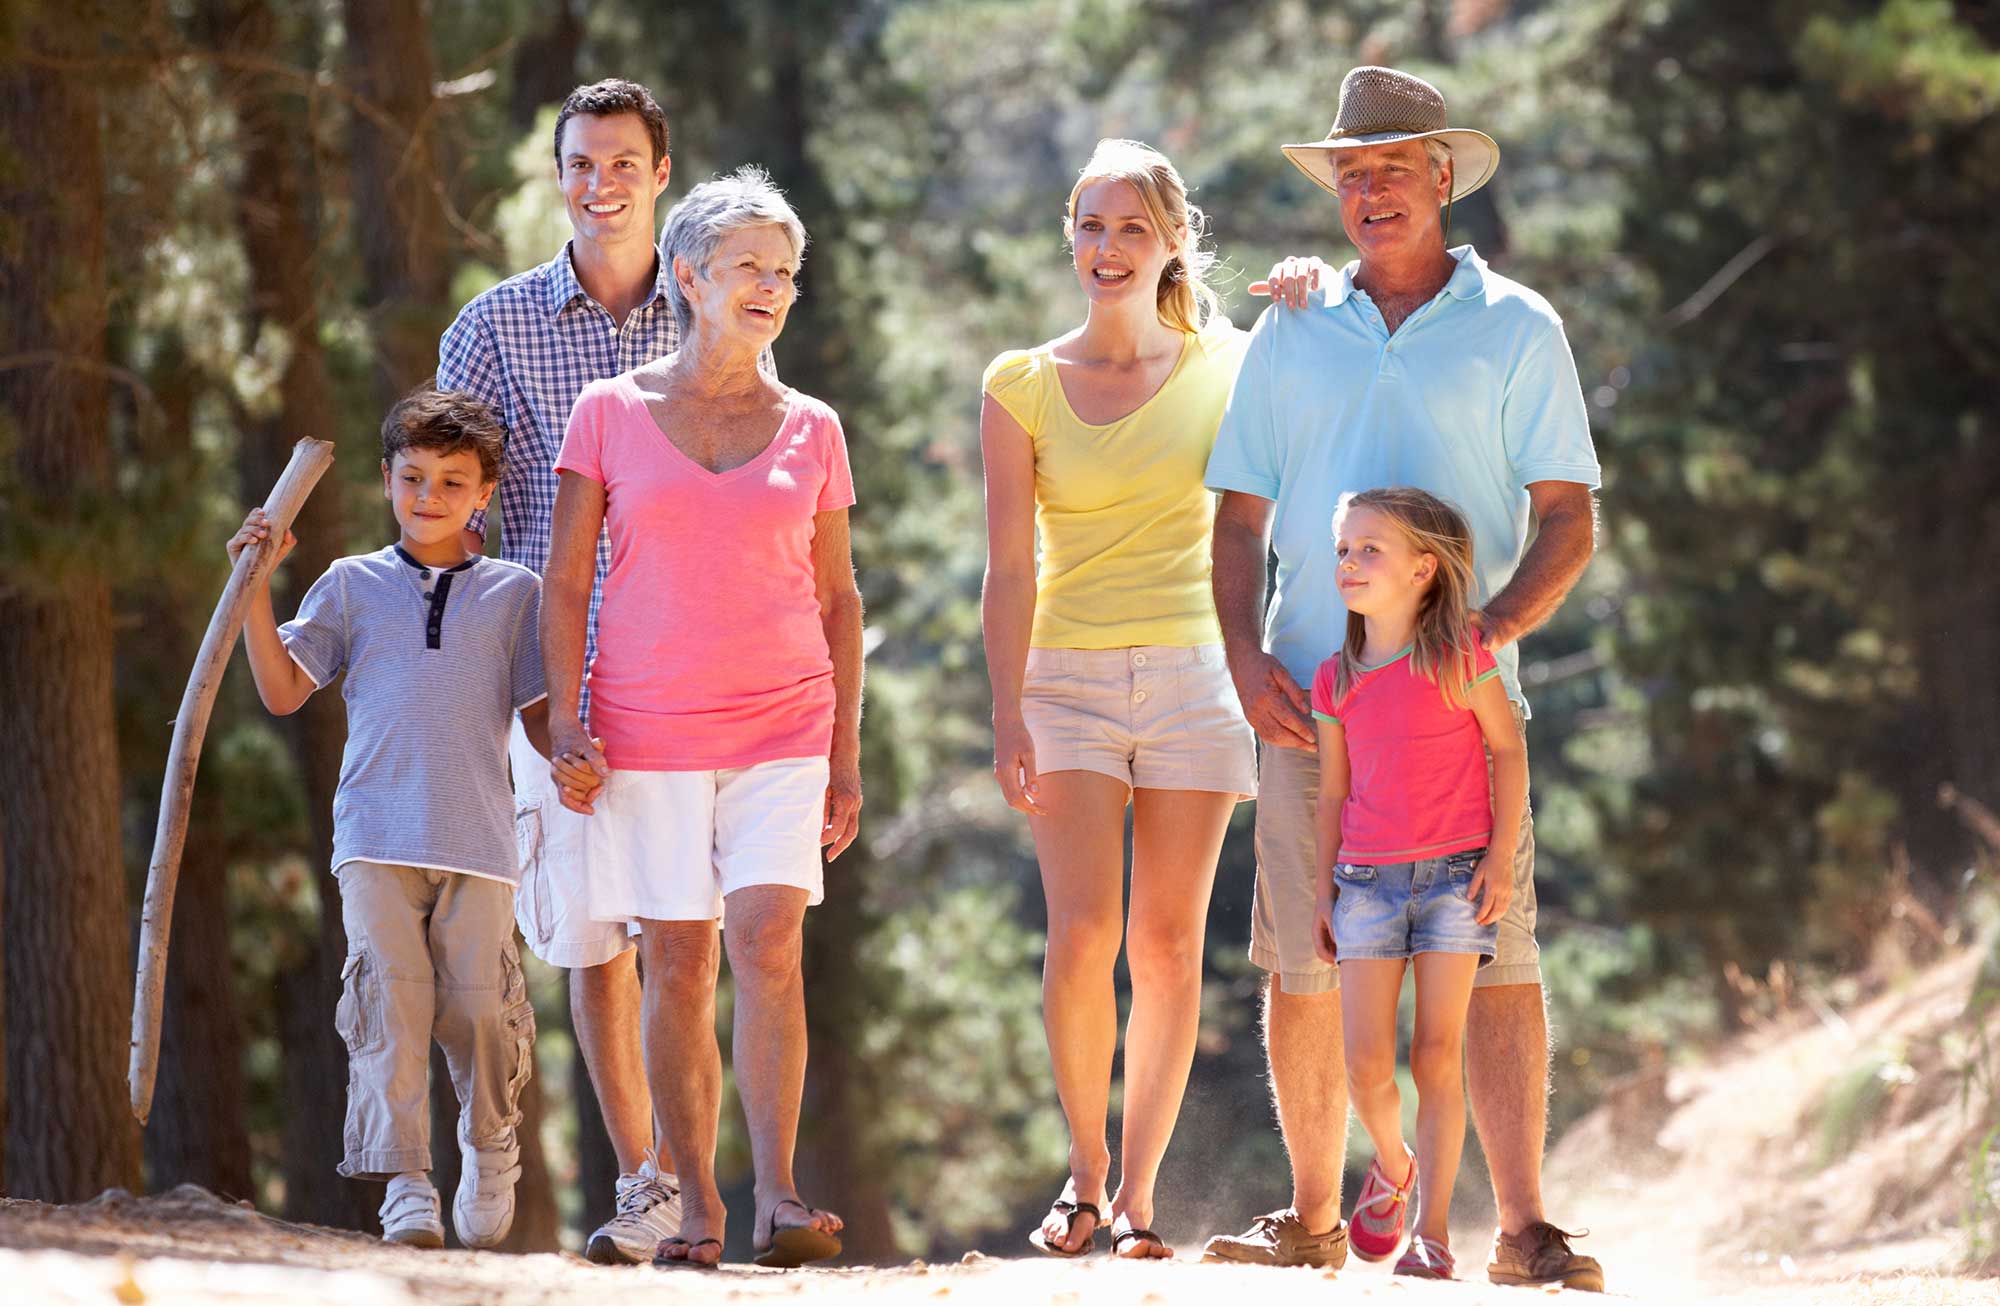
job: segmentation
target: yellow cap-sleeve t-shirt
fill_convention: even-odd
[[[1089,425],[1075,415],[1063,389],[1051,346],[1001,354],[987,368],[982,386],[1032,437],[1040,550],[1032,646],[1098,649],[1152,645],[1190,647],[1221,642],[1210,586],[1210,551],[1215,499],[1203,484],[1207,460],[1249,337],[1221,318],[1186,339],[1180,359],[1161,388],[1130,415],[1107,425]]]

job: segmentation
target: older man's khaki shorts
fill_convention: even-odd
[[[1260,743],[1255,837],[1256,873],[1250,958],[1254,965],[1277,976],[1280,989],[1287,994],[1314,994],[1338,989],[1338,967],[1319,958],[1313,942],[1316,914],[1316,818],[1319,778],[1317,754]],[[1493,961],[1479,969],[1474,987],[1541,983],[1535,927],[1537,908],[1533,878],[1534,836],[1531,806],[1524,811],[1515,860],[1515,895],[1499,924]],[[1525,732],[1524,714],[1516,703],[1515,724]]]

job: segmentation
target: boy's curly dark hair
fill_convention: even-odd
[[[381,430],[382,459],[385,465],[392,464],[397,454],[413,447],[442,453],[472,452],[479,462],[482,483],[491,484],[501,477],[506,432],[486,404],[466,392],[438,390],[426,382],[397,402],[385,417]]]

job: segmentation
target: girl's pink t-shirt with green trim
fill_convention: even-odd
[[[1492,823],[1490,782],[1483,734],[1472,709],[1450,707],[1435,680],[1415,673],[1408,648],[1386,663],[1360,673],[1336,702],[1337,659],[1329,658],[1317,669],[1310,698],[1315,717],[1342,725],[1349,762],[1349,792],[1342,809],[1340,861],[1357,864],[1385,864],[1416,861],[1480,848],[1490,842]],[[1474,652],[1473,685],[1500,674],[1494,656],[1481,644]]]
[[[604,485],[610,558],[597,620],[597,651],[589,669],[591,733],[603,738],[607,762],[615,769],[659,771],[721,770],[781,759],[826,756],[830,749],[835,707],[832,663],[819,608],[812,555],[816,514],[851,507],[855,498],[842,428],[832,408],[794,390],[779,430],[761,454],[739,467],[712,473],[666,439],[629,374],[587,385],[574,406],[556,467]]]

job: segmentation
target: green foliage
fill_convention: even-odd
[[[1985,952],[1960,1024],[1970,1032],[1961,1074],[1961,1104],[1969,1111],[1983,1111],[1984,1118],[1993,1123],[1977,1141],[1969,1160],[1967,1197],[1963,1220],[1968,1239],[1968,1260],[1974,1272],[2000,1276],[2000,1043],[1993,1038],[1993,1013],[2000,1008],[2000,929],[1988,928]]]
[[[1816,1111],[1818,1138],[1814,1162],[1822,1168],[1847,1155],[1875,1126],[1882,1110],[1897,1085],[1906,1082],[1909,1069],[1900,1052],[1882,1051],[1867,1054],[1832,1081]]]
[[[899,1226],[913,1245],[968,1242],[1010,1217],[1017,1193],[1044,1179],[1048,1157],[1064,1154],[1068,1140],[1047,1089],[1049,1069],[1039,1017],[1039,938],[1015,922],[1017,907],[1012,888],[965,887],[944,889],[889,917],[883,931],[888,951],[880,959],[897,999],[856,1036],[877,1102],[863,1127],[875,1138],[877,1154],[889,1158]]]
[[[2000,1126],[1980,1138],[1971,1158],[1969,1193],[1964,1219],[1968,1234],[1968,1268],[1974,1273],[1989,1275],[2000,1274]]]
[[[1715,1010],[1695,984],[1683,978],[1660,979],[1662,941],[1647,927],[1619,930],[1572,925],[1544,943],[1541,960],[1552,1039],[1557,1044],[1550,1109],[1551,1131],[1556,1134],[1596,1105],[1611,1085],[1629,1074],[1660,1069],[1716,1032]]]
[[[1632,880],[1627,909],[1693,948],[1683,963],[1759,971],[1777,957],[1849,964],[1863,957],[1895,847],[1909,847],[1921,868],[1961,856],[1962,836],[1934,815],[1939,782],[1994,773],[1982,723],[1992,696],[1970,650],[1997,621],[1991,586],[1968,584],[1966,564],[2000,544],[1978,504],[1990,500],[2000,466],[1973,451],[2000,368],[1993,303],[1959,294],[2000,252],[1980,214],[1992,195],[1994,51],[1947,4],[1893,3],[1877,9],[1677,3],[1599,5],[1584,37],[1607,95],[1587,153],[1621,180],[1614,261],[1640,272],[1586,322],[1605,325],[1607,384],[1598,388],[1610,542],[1628,579],[1609,649],[1652,757],[1630,782],[1589,785],[1603,817],[1603,854]]]

